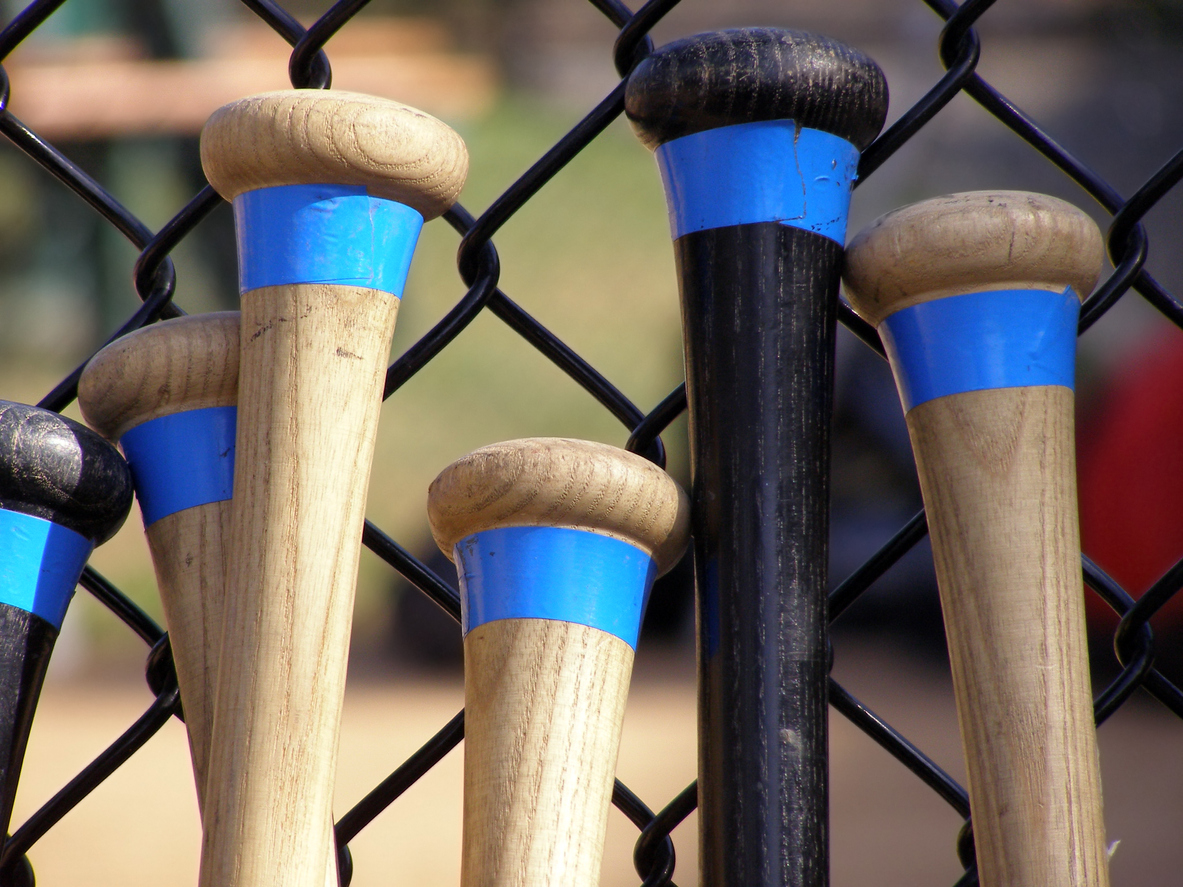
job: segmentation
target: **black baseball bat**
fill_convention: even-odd
[[[132,482],[127,463],[112,445],[86,427],[50,411],[18,403],[0,402],[0,834],[7,834],[29,732],[54,643],[83,568],[94,547],[110,538],[123,523],[132,503]]]
[[[655,152],[666,188],[681,295],[690,422],[693,523],[699,633],[699,798],[703,885],[819,887],[828,883],[827,692],[826,616],[830,427],[836,310],[849,198],[860,152],[877,136],[886,115],[887,93],[883,74],[867,56],[826,38],[776,29],[743,29],[694,36],[669,44],[642,61],[629,78],[625,110],[642,141]]]

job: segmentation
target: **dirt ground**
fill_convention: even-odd
[[[38,843],[30,854],[41,887],[184,885],[196,884],[199,826],[182,724],[174,721]],[[953,847],[961,823],[954,813],[889,756],[837,714],[831,720],[832,792],[832,881],[834,885],[951,885],[960,874]],[[1183,847],[1177,836],[1183,821],[1183,726],[1150,702],[1123,709],[1101,732],[1109,839],[1120,840],[1112,865],[1114,887],[1178,883]],[[462,746],[352,841],[356,885],[456,885],[459,875]],[[461,708],[463,692],[459,681],[403,678],[381,683],[368,676],[350,685],[343,724],[336,808],[340,815],[390,772]],[[19,824],[131,723],[152,701],[144,685],[59,680],[48,685],[33,730],[13,822]],[[662,806],[693,780],[695,765],[693,664],[681,661],[639,663],[626,718],[618,775],[654,808]],[[835,673],[841,683],[903,731],[956,776],[963,771],[948,679],[939,671],[896,653],[857,647],[840,648]],[[636,830],[614,810],[603,872],[604,885],[635,885],[639,881],[630,863]],[[698,884],[694,815],[674,833],[678,862],[675,880],[684,887]]]

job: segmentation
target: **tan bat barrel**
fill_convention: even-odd
[[[1085,214],[1060,200],[1023,192],[976,192],[939,198],[888,213],[856,236],[847,249],[846,292],[857,312],[878,327],[896,377],[915,454],[932,539],[966,761],[979,875],[982,887],[1104,887],[1108,880],[1099,770],[1085,639],[1074,448],[1073,381],[1079,300],[1091,290],[1101,270],[1103,245],[1097,228]]]
[[[191,751],[199,805],[203,802],[222,611],[226,539],[232,490],[239,349],[239,316],[236,311],[175,318],[134,332],[108,345],[91,360],[79,381],[79,404],[89,425],[109,439],[121,443],[132,470],[172,648]]]
[[[449,208],[463,184],[468,156],[455,132],[419,111],[385,100],[348,93],[306,90],[269,93],[238,101],[215,112],[202,133],[201,154],[208,180],[234,207],[238,235],[242,323],[235,474],[226,585],[227,598],[204,816],[201,882],[206,887],[321,886],[330,851],[337,740],[365,502],[383,382],[399,299],[421,224]]]
[[[684,492],[663,471],[638,456],[602,444],[562,439],[530,439],[497,444],[476,451],[445,469],[430,487],[429,514],[435,541],[457,563],[461,585],[465,656],[465,716],[464,829],[461,884],[470,887],[598,887],[600,868],[627,692],[644,603],[653,579],[677,563],[689,540],[689,504]]]

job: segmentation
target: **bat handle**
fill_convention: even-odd
[[[690,439],[698,626],[700,870],[704,884],[823,887],[828,883],[828,699],[827,614],[830,433],[837,299],[849,203],[861,151],[876,137],[887,112],[886,78],[870,58],[834,40],[795,31],[749,28],[697,35],[668,44],[641,62],[629,77],[624,107],[641,141],[653,150],[666,190],[682,308]]]
[[[396,102],[352,93],[289,89],[250,97],[215,111],[201,134],[202,163],[211,184],[234,205],[242,302],[235,471],[221,649],[205,805],[201,882],[208,887],[318,887],[331,857],[332,800],[348,650],[366,496],[386,365],[400,299],[420,227],[449,208],[463,184],[468,160],[461,138],[438,120]]]
[[[1075,475],[1073,381],[1079,298],[1090,291],[1102,267],[1100,232],[1086,214],[1054,198],[1018,192],[976,192],[939,198],[889,213],[855,237],[847,249],[847,293],[857,312],[878,326],[900,390],[928,516],[966,759],[979,875],[984,887],[1036,884],[1052,887],[1105,887],[1108,883],[1099,769],[1085,638]]]
[[[429,515],[437,544],[456,562],[461,579],[466,691],[464,838],[461,883],[467,887],[496,884],[505,887],[594,887],[600,883],[600,867],[627,691],[643,607],[654,578],[678,561],[688,541],[688,501],[678,485],[657,467],[636,456],[605,445],[561,439],[531,439],[486,446],[453,464],[434,481],[429,492]]]
[[[192,757],[199,807],[203,804],[222,618],[225,554],[233,476],[239,349],[239,312],[219,312],[164,321],[122,337],[94,355],[79,380],[79,404],[88,423],[108,439],[120,442],[131,467],[170,639]]]
[[[88,428],[48,410],[0,401],[0,564],[4,569],[0,586],[0,686],[11,721],[0,725],[0,836],[7,833],[28,735],[50,655],[78,579],[93,548],[110,538],[124,522],[132,501],[132,484],[128,467],[116,449]]]

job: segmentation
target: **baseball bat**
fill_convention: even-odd
[[[132,483],[128,467],[116,449],[88,428],[50,411],[16,403],[0,402],[0,700],[0,835],[7,834],[29,732],[52,649],[80,575],[94,547],[112,537],[124,521],[132,502]]]
[[[204,803],[206,768],[222,619],[225,555],[233,477],[239,349],[239,313],[221,312],[172,319],[138,330],[111,343],[90,360],[79,381],[79,404],[89,425],[110,440],[120,443],[131,468],[170,639],[190,747],[199,807]]]
[[[332,841],[331,797],[335,775],[338,730],[364,509],[384,376],[399,300],[420,226],[452,205],[467,172],[467,156],[459,136],[430,116],[394,102],[353,93],[294,90],[249,97],[216,111],[201,133],[201,157],[211,185],[234,204],[242,297],[236,454],[222,642],[206,790],[200,884],[210,887],[321,886]]]
[[[199,811],[204,810],[205,780],[220,647],[236,431],[240,317],[238,312],[218,312],[167,320],[119,338],[94,356],[79,379],[79,404],[89,425],[107,438],[120,444],[129,463],[144,522],[173,655],[191,754]],[[336,857],[328,860],[325,884],[337,885]]]
[[[655,465],[634,454],[593,442],[547,438],[512,441],[481,448],[446,468],[429,488],[431,530],[441,549],[456,563],[460,577],[465,658],[465,770],[461,885],[471,887],[597,887],[626,698],[642,613],[653,580],[678,562],[689,540],[689,504],[680,487]]]
[[[846,291],[856,312],[878,327],[895,375],[916,459],[931,534],[967,768],[979,878],[983,887],[1104,887],[1108,882],[1099,770],[1085,638],[1074,450],[1074,359],[1080,298],[1091,291],[1102,267],[1102,239],[1090,217],[1058,199],[1020,192],[976,192],[937,198],[889,213],[858,234],[847,248]]]
[[[881,129],[887,109],[886,80],[871,59],[834,41],[793,31],[746,29],[698,35],[671,43],[642,61],[629,77],[625,110],[644,145],[654,150],[666,190],[681,297],[689,411],[699,654],[699,811],[702,877],[704,885],[823,885],[828,883],[827,692],[827,575],[830,424],[836,308],[847,212],[859,155]]]

